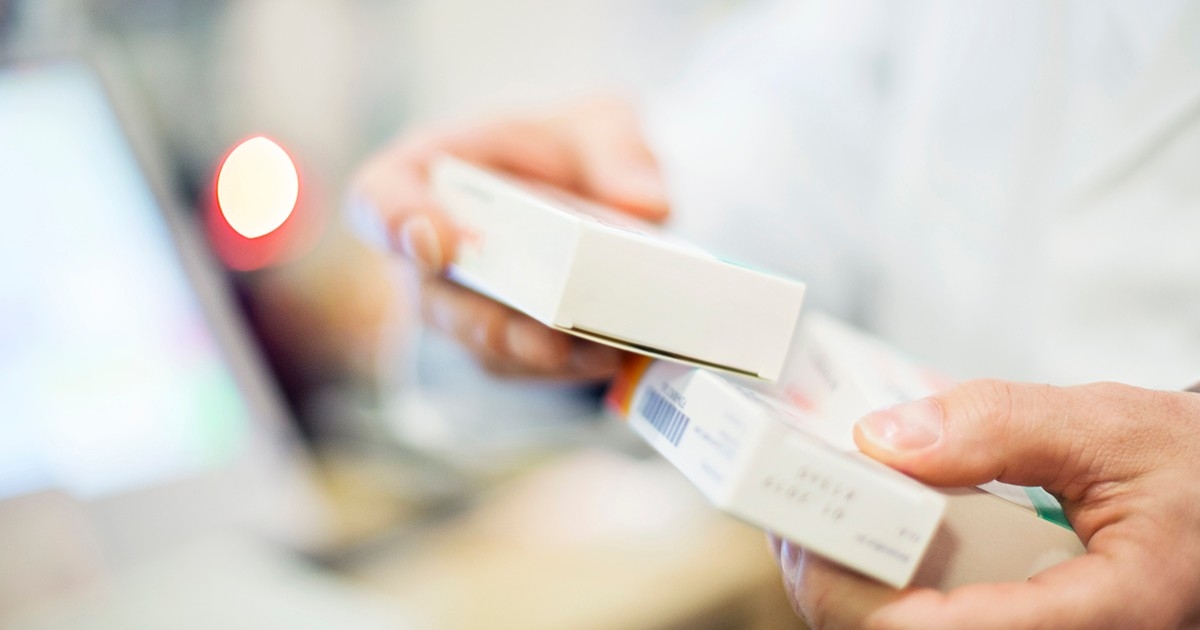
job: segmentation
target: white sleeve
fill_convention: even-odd
[[[891,3],[874,0],[855,0],[832,3],[783,1],[758,4],[713,39],[679,81],[650,96],[643,107],[645,131],[666,176],[673,204],[672,227],[684,236],[719,253],[809,282],[809,304],[855,319],[857,298],[868,276],[857,235],[864,224],[866,207],[876,190],[879,151],[887,101],[891,41],[897,25]]]

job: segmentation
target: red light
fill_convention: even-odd
[[[265,137],[257,136],[239,143],[227,156],[218,170],[216,188],[217,202],[225,219],[236,232],[248,238],[258,238],[270,233],[284,223],[294,210],[299,194],[298,174],[292,159],[282,147]]]
[[[311,182],[307,181],[296,163],[280,145],[262,136],[256,136],[236,144],[221,161],[214,178],[205,218],[209,237],[218,256],[227,267],[241,271],[249,271],[294,260],[317,242],[325,219],[312,202],[313,194]]]

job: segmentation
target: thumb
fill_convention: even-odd
[[[660,172],[652,160],[631,160],[619,155],[606,155],[588,160],[584,169],[584,188],[587,195],[601,202],[615,207],[647,220],[658,222],[664,221],[669,213],[666,189]]]
[[[669,212],[667,188],[659,165],[642,138],[636,124],[630,123],[617,129],[597,130],[583,134],[578,166],[581,192],[591,198],[645,219],[657,222],[665,220]]]
[[[1039,485],[1056,492],[1087,473],[1086,467],[1096,465],[1107,441],[1129,438],[1129,424],[1124,424],[1124,437],[1111,418],[1115,409],[1103,402],[1115,402],[1112,392],[1095,391],[1099,388],[1120,386],[1096,385],[1068,388],[987,380],[968,382],[931,397],[872,412],[856,423],[853,437],[861,450],[875,459],[935,486],[969,486],[997,480],[1018,485]]]

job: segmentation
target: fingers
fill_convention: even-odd
[[[1192,543],[1198,508],[1193,488],[1196,430],[1200,401],[1194,394],[1159,392],[1106,383],[1067,388],[977,380],[936,395],[867,415],[855,427],[855,441],[867,454],[917,477],[940,485],[974,485],[994,479],[1025,485],[1042,485],[1063,495],[1077,532],[1087,544],[1089,554],[1058,565],[1022,583],[968,585],[946,593],[930,589],[910,589],[887,595],[877,585],[780,544],[781,563],[796,606],[816,627],[927,628],[1065,628],[1118,627],[1173,628],[1193,615],[1199,579],[1194,576],[1200,545]]]
[[[1181,618],[1178,606],[1163,598],[1169,587],[1152,578],[1152,568],[1126,557],[1090,554],[1056,566],[1023,583],[983,584],[966,586],[947,593],[926,589],[913,591],[880,607],[868,616],[867,625],[874,627],[904,629],[950,629],[967,627],[985,629],[1033,628],[1080,629],[1108,627],[1176,628]]]
[[[433,327],[451,336],[484,359],[496,360],[501,359],[519,361],[532,369],[548,371],[565,366],[570,349],[570,339],[564,334],[553,330],[490,299],[440,278],[428,276],[422,279],[422,313],[425,321]]]
[[[658,166],[642,138],[633,109],[623,101],[592,102],[550,118],[509,118],[420,132],[407,136],[372,159],[360,172],[353,187],[356,207],[378,218],[376,229],[384,233],[382,240],[434,272],[453,259],[458,237],[454,225],[440,212],[427,187],[428,166],[439,155],[447,153],[478,164],[554,185],[655,221],[667,216],[666,192]]]
[[[890,465],[933,484],[961,486],[977,485],[1006,475],[1024,477],[1016,482],[1045,483],[1043,476],[1055,474],[1054,466],[1069,459],[1070,451],[1084,441],[1082,433],[1072,420],[1071,401],[1060,389],[1047,386],[1005,383],[998,381],[976,381],[957,386],[941,394],[870,413],[855,426],[855,439],[864,452]],[[1028,475],[1018,475],[1014,468],[1019,466]]]
[[[1164,441],[1164,434],[1141,418],[1158,403],[1157,393],[1109,383],[1068,388],[994,381],[973,381],[934,396],[868,414],[855,427],[855,442],[870,456],[932,484],[950,486],[976,485],[995,479],[1020,485],[1042,485],[1055,492],[1089,481],[1103,472],[1109,481],[1124,479],[1144,469],[1146,461],[1155,454],[1154,445]],[[1119,459],[1108,446],[1118,443],[1125,445]],[[1129,456],[1142,452],[1146,457]]]
[[[668,212],[667,192],[660,171],[649,154],[642,155],[634,149],[623,147],[606,147],[603,151],[587,155],[581,167],[584,193],[602,202],[619,208],[650,221],[661,222],[667,218]]]
[[[669,211],[666,188],[661,170],[643,138],[635,111],[627,102],[615,100],[604,100],[589,104],[568,131],[583,150],[578,152],[577,175],[577,192],[646,219],[658,222],[666,219]]]
[[[378,234],[365,234],[371,241],[380,242],[394,251],[400,252],[430,272],[440,272],[455,255],[457,244],[457,229],[450,220],[441,213],[429,193],[421,172],[425,166],[402,155],[384,153],[372,159],[361,171],[353,188],[353,208],[359,231],[369,230]]]
[[[399,242],[392,245],[428,273],[440,273],[453,258],[457,240],[456,231],[451,222],[442,215],[435,212],[425,212],[404,218],[392,231],[396,233]]]
[[[786,540],[781,546],[780,563],[786,589],[794,609],[815,630],[847,629],[868,627],[865,622],[872,612],[900,596],[900,592],[846,570]]]
[[[577,180],[576,151],[561,132],[542,120],[531,117],[510,117],[424,132],[407,143],[405,152],[409,160],[420,165],[422,177],[427,175],[428,165],[439,155],[448,153],[467,161],[523,177],[534,179],[560,187],[573,187]]]
[[[426,275],[422,278],[421,305],[423,318],[432,327],[454,338],[477,357],[486,368],[498,375],[552,377],[582,381],[610,379],[620,367],[621,352],[613,348],[576,339],[565,333],[555,330],[488,298],[439,277]]]
[[[407,136],[371,159],[360,172],[353,187],[356,207],[378,217],[377,228],[384,233],[382,240],[432,272],[441,271],[454,257],[458,234],[455,226],[440,210],[429,190],[427,181],[429,165],[439,155],[448,153],[476,163],[561,186],[569,186],[577,180],[576,169],[563,142],[542,125],[519,120],[504,120],[444,129],[433,129]]]
[[[598,380],[612,377],[619,367],[621,353],[610,348],[574,340],[475,293],[450,284],[441,277],[456,255],[459,237],[457,226],[441,211],[428,189],[428,170],[434,158],[446,153],[487,167],[551,184],[655,220],[666,217],[665,193],[657,166],[642,139],[632,107],[620,100],[594,101],[547,116],[506,118],[410,134],[372,159],[360,172],[353,189],[351,217],[367,237],[405,255],[422,271],[420,300],[426,320],[464,344],[491,372],[515,376],[561,377],[576,380]]]
[[[816,630],[836,628],[873,628],[927,630],[970,628],[978,629],[1135,627],[1156,628],[1176,627],[1182,611],[1165,596],[1173,586],[1147,576],[1153,569],[1138,562],[1135,555],[1119,548],[1110,553],[1095,553],[1063,563],[1023,583],[982,584],[966,586],[947,593],[919,587],[897,591],[839,567],[784,540],[779,545],[779,560],[788,594],[796,610]]]
[[[628,102],[618,99],[594,99],[567,109],[562,113],[546,118],[507,119],[466,128],[432,137],[424,143],[430,150],[419,152],[426,161],[438,152],[447,152],[467,160],[554,185],[652,221],[662,221],[668,214],[667,193],[658,164],[644,141],[635,111]]]

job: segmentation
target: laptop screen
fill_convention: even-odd
[[[54,487],[88,500],[179,479],[229,462],[244,447],[251,431],[249,407],[205,317],[160,208],[96,76],[84,66],[67,62],[0,69],[0,499]]]

